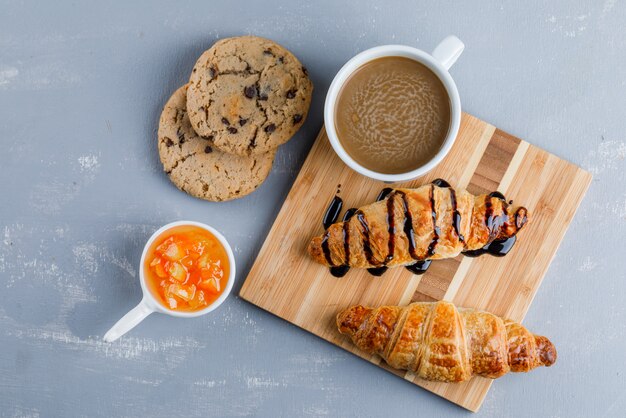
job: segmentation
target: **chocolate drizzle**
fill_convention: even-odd
[[[497,238],[501,231],[503,226],[505,226],[509,218],[508,211],[508,205],[503,195],[498,192],[493,192],[486,197],[485,204],[486,205],[485,220],[489,233],[489,240],[492,241]],[[494,216],[493,204],[491,201],[492,198],[499,198],[502,202],[502,215]]]
[[[392,188],[383,188],[379,194],[376,199],[376,201],[380,201],[385,199],[393,190]]]
[[[407,238],[409,246],[409,252],[410,256],[414,259],[419,259],[416,253],[416,247],[415,236],[413,228],[413,221],[411,213],[410,213],[408,201],[405,192],[395,191],[400,195],[402,199],[403,206],[404,212],[404,219],[403,230]]]
[[[330,252],[328,241],[329,235],[327,230],[324,235],[322,240],[321,247],[322,249],[327,262],[331,265],[329,266],[334,266]]]
[[[411,265],[406,266],[406,269],[413,273],[417,275],[421,275],[425,273],[428,269],[430,266],[432,262],[432,260],[421,260],[423,261],[418,261],[415,263]]]
[[[328,229],[332,224],[336,222],[342,207],[343,203],[342,198],[335,196],[328,207],[324,215],[322,223],[326,231],[323,237],[321,245],[326,260],[330,265],[332,270],[335,267],[332,259],[328,241],[329,237]]]
[[[357,210],[356,208],[350,208],[349,210],[348,208],[344,214],[342,221],[346,221],[353,217]]]
[[[487,196],[491,197],[494,197],[500,199],[504,201],[506,201],[506,199],[504,195],[498,191],[494,191]]]
[[[464,236],[460,234],[461,215],[458,210],[457,205],[456,193],[454,189],[450,188],[450,195],[452,210],[452,224],[456,234],[459,239],[459,241],[464,242]]]
[[[497,257],[501,257],[507,254],[512,248],[516,241],[516,235],[505,239],[499,240],[495,240],[481,248],[476,250],[467,251],[463,252],[464,255],[470,257],[476,257],[480,256],[484,254],[489,254]]]
[[[388,239],[388,254],[385,260],[386,264],[393,260],[395,249],[395,221],[394,194],[391,194],[387,200],[387,221],[389,238]]]
[[[345,221],[350,220],[357,210],[354,208],[349,208],[343,215],[342,223],[344,221],[343,228],[343,241],[344,261],[342,265],[338,266],[333,265],[330,269],[330,274],[336,277],[344,277],[350,268],[350,223]],[[326,211],[327,214],[329,210],[335,200],[333,198],[333,201]],[[324,248],[324,241],[322,241],[322,248]],[[339,211],[337,211],[337,216],[339,216]],[[329,260],[329,264],[333,264]],[[327,252],[324,252],[325,257]],[[327,262],[329,257],[326,257]],[[325,245],[328,247],[328,244]]]
[[[432,181],[433,185],[443,188],[449,188],[452,210],[452,224],[457,236],[461,242],[464,242],[464,237],[460,234],[460,230],[461,216],[457,209],[457,205],[456,192],[451,186],[448,182],[440,178],[438,178]],[[500,192],[493,192],[496,193]]]
[[[440,232],[440,228],[436,226],[437,216],[435,203],[434,196],[434,184],[430,189],[430,195],[429,193],[431,212],[432,216],[433,228],[433,237],[429,245],[427,253],[429,257],[430,256],[434,255],[437,243],[438,244]]]
[[[502,226],[506,224],[509,218],[508,211],[508,204],[505,197],[502,193],[496,191],[489,194],[485,198],[485,223],[489,231],[489,238],[490,242],[483,247],[475,250],[464,251],[463,254],[469,257],[477,257],[485,254],[489,254],[497,257],[501,257],[507,254],[516,242],[516,235],[502,239],[495,239],[500,234]],[[525,208],[520,207],[516,213],[516,225],[517,229],[521,228],[527,221]],[[492,198],[496,198],[502,201],[502,205],[503,215],[498,216],[494,216],[494,212]]]
[[[507,254],[511,250],[514,245],[516,241],[516,235],[502,240],[496,240],[491,243],[487,245],[488,249],[487,252],[491,255],[501,257]]]
[[[342,265],[337,265],[333,262],[329,245],[329,235],[328,228],[337,221],[343,205],[343,200],[336,195],[329,205],[324,215],[323,224],[326,230],[322,240],[321,247],[326,260],[330,266],[330,271],[333,276],[342,277],[349,271],[351,234],[349,220],[355,215],[361,228],[363,243],[363,251],[369,264],[375,266],[367,269],[369,273],[375,276],[382,276],[388,269],[387,265],[394,259],[397,227],[396,210],[396,196],[400,197],[401,209],[404,215],[402,230],[407,238],[409,254],[416,261],[405,268],[415,274],[424,274],[428,269],[433,261],[429,258],[423,259],[417,253],[416,237],[413,227],[413,218],[410,211],[408,198],[405,192],[388,188],[383,188],[377,198],[378,202],[386,199],[386,216],[388,236],[388,253],[383,261],[377,260],[373,253],[370,238],[370,228],[364,213],[354,208],[347,209],[342,219],[343,224],[344,259]],[[491,242],[480,249],[462,252],[465,256],[474,257],[486,254],[500,257],[506,255],[516,242],[516,236],[498,240],[492,240],[499,234],[502,227],[508,220],[508,207],[504,195],[496,190],[485,197],[485,223],[489,231]],[[437,215],[435,199],[435,186],[449,189],[452,214],[452,226],[461,243],[466,240],[461,233],[461,216],[458,210],[456,192],[445,180],[437,179],[432,182],[429,195],[429,200],[432,217],[433,236],[427,250],[427,257],[433,257],[442,232],[437,225]],[[517,229],[521,228],[527,221],[527,213],[525,208],[519,208],[515,215],[515,220]],[[493,197],[503,201],[503,215],[494,216]]]
[[[324,229],[328,229],[332,224],[336,222],[342,209],[343,203],[342,199],[338,196],[334,196],[334,197],[327,209],[324,215],[322,223],[323,223]]]
[[[516,227],[518,230],[522,228],[527,222],[528,220],[527,215],[527,209],[523,207],[519,207],[515,214],[515,219]]]
[[[368,268],[367,270],[371,275],[376,276],[378,277],[383,275],[388,269],[388,267],[384,266],[380,266],[382,267]]]
[[[491,197],[492,196],[488,195],[485,198],[485,223],[489,231],[490,238],[492,237],[493,231],[493,225],[494,221],[493,212],[493,205],[491,202]]]
[[[375,267],[367,269],[369,273],[375,276],[382,276],[389,268],[385,265],[393,260],[395,249],[395,221],[394,198],[395,194],[391,188],[386,188],[381,191],[376,201],[380,201],[387,198],[386,204],[386,208],[388,231],[389,236],[388,241],[388,253],[382,266]],[[368,256],[368,261],[372,264],[377,265],[378,263],[373,262],[373,256],[371,259],[371,249],[369,245],[369,237],[366,245],[364,241],[364,251],[367,247],[366,256]]]
[[[433,185],[444,188],[451,188],[451,185],[446,181],[440,178],[437,178],[431,182]]]
[[[350,252],[350,229],[349,219],[358,211],[354,208],[349,208],[344,214],[342,221],[344,222],[343,227],[344,249],[344,267],[346,267],[346,273],[349,268]]]
[[[415,235],[413,227],[413,220],[410,212],[407,198],[404,192],[397,191],[395,192],[401,196],[404,210],[404,221],[403,230],[407,238],[409,245],[409,253],[413,259],[418,260],[413,264],[404,267],[411,272],[420,275],[425,273],[429,267],[432,261],[430,260],[420,260],[420,257],[416,253],[416,248]]]
[[[349,271],[350,267],[346,265],[341,265],[343,266],[338,266],[330,267],[330,272],[334,277],[338,277],[339,278],[345,276],[345,274]]]
[[[363,249],[367,260],[369,264],[377,266],[379,264],[375,258],[372,251],[371,246],[369,235],[369,227],[364,214],[362,211],[358,210],[355,215],[361,226],[363,230]]]

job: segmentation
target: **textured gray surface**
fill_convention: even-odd
[[[539,291],[525,323],[553,339],[561,355],[555,367],[502,378],[494,384],[478,416],[545,416],[554,417],[625,416],[626,264],[623,240],[626,234],[626,4],[620,0],[596,1],[453,2],[444,7],[439,1],[411,3],[369,1],[347,2],[188,2],[95,2],[91,3],[0,1],[0,416],[306,416],[466,416],[470,414],[234,297],[212,315],[187,321],[154,314],[119,342],[109,345],[100,341],[105,330],[141,299],[136,270],[144,240],[159,226],[182,217],[206,222],[220,229],[234,246],[239,267],[237,291],[321,125],[323,98],[334,73],[351,55],[377,44],[403,43],[430,50],[447,34],[457,34],[468,48],[453,69],[465,110],[587,169],[595,175],[591,187]],[[247,33],[270,37],[292,50],[309,69],[316,88],[310,118],[295,139],[279,151],[273,173],[258,192],[237,202],[214,204],[194,199],[174,189],[160,169],[154,138],[160,109],[171,92],[185,81],[197,56],[218,38]]]

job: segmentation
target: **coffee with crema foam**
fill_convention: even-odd
[[[339,140],[346,151],[357,163],[371,170],[386,174],[404,173],[421,167],[433,158],[441,148],[447,135],[451,119],[451,108],[449,96],[441,80],[426,66],[409,58],[394,56],[375,59],[358,68],[343,85],[338,98],[335,113],[335,126]]]

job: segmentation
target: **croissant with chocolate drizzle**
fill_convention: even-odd
[[[446,382],[459,382],[467,380],[475,375],[491,378],[497,378],[509,372],[527,372],[539,366],[551,366],[556,361],[557,353],[551,341],[546,337],[535,335],[517,322],[499,317],[490,313],[471,309],[457,308],[450,302],[417,302],[404,307],[396,306],[384,306],[377,308],[369,308],[358,305],[349,308],[337,314],[337,325],[340,333],[348,335],[357,347],[370,354],[378,354],[392,367],[413,372],[422,379]]]
[[[332,224],[323,234],[312,239],[308,247],[308,252],[317,263],[332,267],[374,268],[406,266],[425,260],[432,260],[457,257],[461,252],[470,253],[487,247],[491,243],[513,237],[528,222],[529,214],[525,207],[511,207],[499,192],[475,196],[464,190],[430,184],[415,189],[392,189],[384,199],[360,208],[347,220]],[[439,181],[439,185],[448,185],[443,181]]]

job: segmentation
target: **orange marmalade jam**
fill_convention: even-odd
[[[147,253],[145,260],[146,283],[150,289],[165,306],[173,310],[184,311],[193,311],[200,310],[208,306],[222,294],[228,280],[230,267],[227,253],[218,239],[209,232],[199,227],[191,225],[183,225],[164,231],[153,243]]]

